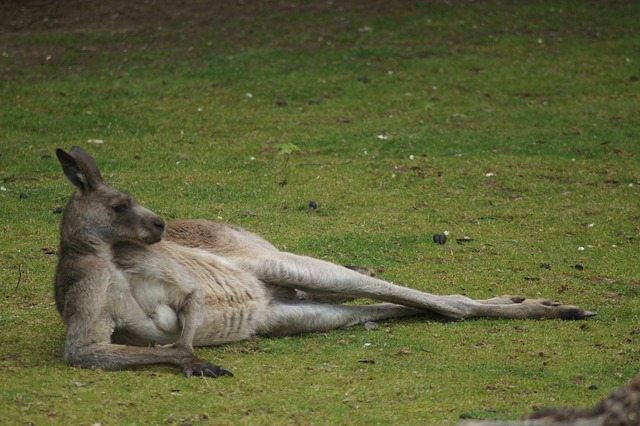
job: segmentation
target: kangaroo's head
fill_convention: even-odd
[[[87,244],[93,245],[102,243],[111,244],[123,242],[131,242],[145,244],[153,244],[161,240],[165,225],[163,220],[153,212],[139,205],[131,195],[117,190],[106,184],[103,180],[95,160],[87,152],[76,146],[69,153],[57,148],[56,153],[66,177],[77,189],[65,209],[61,232],[62,239],[68,243]]]

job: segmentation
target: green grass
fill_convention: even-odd
[[[636,31],[640,7],[633,2],[398,2],[351,5],[310,2],[291,7],[277,2],[222,7],[195,2],[174,16],[149,6],[55,10],[57,3],[31,8],[9,3],[0,6],[7,30],[0,31],[0,204],[0,424],[455,424],[463,414],[476,418],[515,419],[539,406],[590,406],[640,370],[640,268],[637,255],[640,238],[640,88]],[[485,298],[504,293],[554,298],[598,311],[598,317],[579,322],[483,320],[455,322],[421,319],[383,322],[377,331],[365,331],[362,327],[283,339],[258,338],[217,348],[199,348],[197,354],[231,369],[237,377],[217,380],[183,379],[176,370],[162,367],[120,372],[89,371],[66,366],[61,359],[65,331],[53,304],[52,291],[60,217],[52,211],[64,205],[72,190],[55,159],[54,149],[81,145],[97,159],[107,180],[165,217],[225,219],[259,233],[283,249],[339,262],[385,268],[380,277],[424,290]],[[287,163],[277,147],[283,143],[299,146]],[[433,244],[433,233],[450,231],[446,246]],[[473,241],[456,244],[465,235]]]

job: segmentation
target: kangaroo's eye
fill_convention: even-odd
[[[128,204],[124,203],[123,204],[119,204],[114,207],[113,208],[116,213],[122,213],[126,212],[128,208]]]

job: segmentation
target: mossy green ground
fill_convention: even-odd
[[[640,4],[629,2],[342,2],[189,3],[71,2],[30,5],[14,2],[0,4],[0,187],[0,410],[3,424],[454,424],[462,417],[515,419],[539,406],[590,406],[639,371],[640,92],[637,24],[640,20]],[[598,317],[578,322],[486,320],[452,322],[422,318],[384,322],[373,332],[361,327],[283,339],[258,338],[221,347],[198,349],[196,354],[233,370],[235,378],[186,380],[174,369],[159,367],[120,372],[88,371],[62,363],[64,328],[53,305],[52,292],[60,216],[53,209],[63,207],[72,190],[55,159],[54,149],[81,145],[97,159],[107,180],[166,218],[205,218],[233,222],[260,234],[284,250],[376,268],[382,278],[427,291],[485,298],[504,293],[556,299],[598,311]],[[434,245],[431,235],[449,230],[448,244]]]

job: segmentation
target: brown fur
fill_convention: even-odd
[[[572,306],[508,296],[485,300],[474,300],[459,295],[439,296],[392,284],[371,276],[366,270],[356,271],[320,260],[279,251],[267,241],[239,227],[203,220],[164,222],[159,216],[137,204],[134,198],[105,184],[93,157],[75,146],[68,154],[62,150],[56,150],[65,175],[76,189],[65,210],[61,227],[59,260],[55,280],[55,303],[67,327],[65,359],[68,363],[90,368],[117,369],[150,364],[172,364],[182,369],[186,375],[199,374],[211,376],[232,375],[229,371],[193,356],[193,346],[215,345],[259,335],[279,336],[327,330],[380,319],[434,313],[456,319],[482,316],[516,318],[584,318],[595,314]],[[310,295],[323,298],[369,297],[385,303],[363,306],[347,306],[309,302]]]

